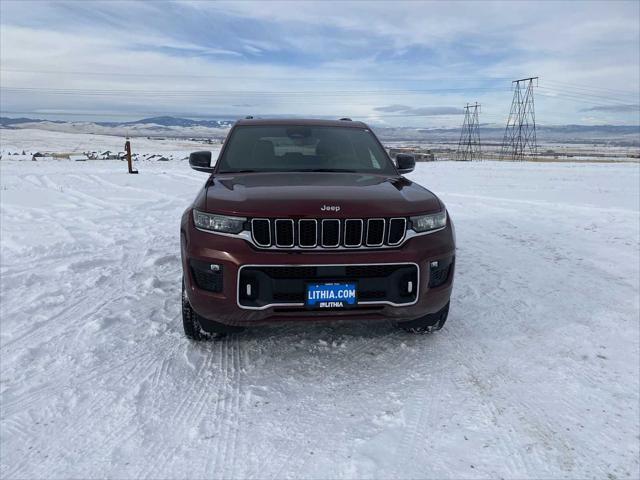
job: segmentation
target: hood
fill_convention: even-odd
[[[331,217],[338,218],[384,216],[404,216],[441,211],[443,205],[434,194],[421,186],[403,177],[390,178],[385,176],[368,174],[319,172],[221,174],[211,179],[206,187],[206,198],[204,208],[208,212],[251,217]]]

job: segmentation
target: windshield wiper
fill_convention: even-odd
[[[354,173],[359,173],[355,170],[347,169],[341,169],[321,168],[316,168],[312,169],[297,169],[292,171],[299,172],[335,172]]]
[[[250,169],[241,169],[239,170],[229,170],[220,172],[218,173],[224,174],[243,173],[260,173],[256,170]]]

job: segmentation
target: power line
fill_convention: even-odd
[[[198,74],[160,73],[145,73],[113,71],[46,70],[23,69],[0,68],[0,72],[19,73],[53,74],[60,75],[85,75],[105,77],[110,76],[122,77],[163,78],[210,78],[231,79],[235,80],[240,79],[261,81],[266,79],[296,81],[320,81],[361,82],[364,80],[348,76],[331,75],[320,78],[316,76],[301,77],[299,76],[281,76],[277,75],[253,74],[242,75],[234,74],[225,75],[217,74]],[[418,75],[389,76],[387,73],[382,73],[376,76],[375,81],[403,81],[448,80],[467,79],[467,76],[426,77]],[[480,77],[481,80],[488,81],[502,81],[509,77]],[[371,80],[371,76],[367,76],[367,81]]]
[[[166,112],[140,113],[136,114],[120,113],[108,113],[60,112],[48,111],[45,113],[34,111],[0,111],[1,114],[37,115],[75,117],[79,116],[96,117],[119,117],[136,118],[168,115],[181,117],[194,118],[207,118],[218,117],[218,119],[229,119],[244,118],[245,114],[236,113],[232,114],[206,115],[208,116],[188,114],[169,114]],[[396,114],[382,114],[372,113],[359,115],[355,114],[349,114],[350,118],[376,119],[379,118],[405,118],[409,117],[424,118],[446,117],[443,115],[436,116],[427,114],[416,114],[412,113]],[[301,118],[307,116],[318,117],[318,114],[291,114]],[[340,113],[334,116],[326,115],[320,115],[320,117],[332,118],[339,117]],[[266,114],[267,117],[276,116],[283,116],[279,114]]]
[[[457,160],[464,161],[471,161],[475,159],[480,159],[481,155],[481,148],[479,130],[479,120],[478,115],[480,106],[477,102],[473,105],[467,104],[464,108],[465,114],[457,152]]]
[[[598,92],[601,91],[615,93],[635,95],[639,95],[637,91],[624,90],[618,89],[613,89],[605,87],[598,87],[582,85],[553,80],[549,80],[545,78],[545,82],[549,84],[554,84],[558,85],[582,90]]]
[[[605,107],[615,107],[624,106],[628,104],[613,103],[609,103],[600,101],[587,100],[576,96],[571,96],[563,94],[547,93],[542,92],[538,92],[537,96],[538,95],[543,97],[557,100],[562,101],[567,101],[577,103],[584,105],[598,106]]]
[[[604,101],[616,103],[629,103],[631,100],[618,97],[614,97],[580,92],[563,89],[544,87],[546,86],[539,86],[538,88],[554,93],[581,98],[588,98],[599,101]]]
[[[99,96],[121,95],[186,97],[201,96],[224,96],[233,95],[280,96],[287,95],[296,96],[300,95],[309,96],[345,96],[378,94],[383,95],[408,95],[465,91],[476,90],[506,91],[506,88],[486,87],[464,88],[419,89],[373,90],[332,90],[328,91],[306,90],[283,90],[279,91],[257,90],[167,90],[131,89],[80,89],[37,87],[18,87],[4,86],[0,89],[9,92],[42,93],[57,95],[76,95]]]
[[[107,77],[176,78],[184,78],[191,79],[198,78],[244,80],[254,80],[258,81],[269,80],[280,80],[310,82],[331,82],[335,81],[346,82],[362,82],[363,79],[350,76],[331,75],[320,78],[316,76],[301,77],[295,76],[252,74],[241,75],[237,74],[187,74],[159,72],[155,73],[145,73],[114,71],[76,70],[67,70],[0,68],[0,72],[13,73],[28,73],[52,75],[79,75]],[[588,92],[597,93],[611,92],[615,94],[630,95],[638,95],[638,91],[616,89],[584,85],[553,80],[545,79],[546,84]],[[375,82],[388,81],[396,82],[401,81],[448,80],[467,79],[467,76],[426,77],[417,75],[390,76],[386,74],[377,77]],[[502,81],[509,77],[479,77],[484,81]],[[468,87],[472,89],[477,87]]]

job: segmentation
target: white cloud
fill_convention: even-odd
[[[48,108],[98,110],[102,108],[204,113],[295,113],[384,117],[375,108],[384,105],[403,105],[420,113],[481,100],[485,120],[502,122],[510,102],[509,79],[539,74],[542,94],[538,103],[549,123],[569,122],[584,106],[565,92],[576,94],[578,86],[595,89],[589,93],[623,90],[632,94],[610,93],[636,104],[640,89],[639,4],[635,2],[591,2],[578,5],[572,2],[431,2],[236,2],[232,3],[182,2],[183,14],[172,23],[162,13],[170,4],[131,4],[131,12],[120,4],[92,3],[90,8],[74,2],[62,5],[37,3],[3,9],[0,45],[2,86],[37,87],[94,90],[143,90],[160,93],[151,102],[148,96],[71,96],[2,92],[2,110]],[[304,90],[316,93],[357,90],[356,94],[319,97],[315,95],[268,96],[236,93],[240,91],[292,92]],[[182,21],[191,17],[211,19],[211,33],[223,28],[229,38],[210,37]],[[480,90],[434,91],[447,86],[461,87],[505,85],[503,91]],[[225,96],[194,97],[184,93],[202,91],[230,92]],[[435,92],[394,94],[388,90],[431,89]],[[94,19],[86,25],[73,16],[77,12]],[[606,103],[591,96],[592,106]],[[55,75],[52,71],[85,73]]]

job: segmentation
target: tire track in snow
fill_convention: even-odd
[[[150,389],[144,386],[147,382],[152,384],[158,375],[158,370],[163,369],[163,364],[166,364],[166,360],[173,359],[175,354],[180,346],[174,342],[169,344],[170,348],[166,349],[162,345],[160,349],[168,355],[159,367],[157,365],[157,356],[150,355],[143,369],[141,370],[142,374],[137,376],[140,381],[131,387],[124,395],[126,400],[136,400],[131,409],[133,417],[131,418],[123,416],[118,421],[101,441],[100,446],[100,451],[104,451],[103,458],[111,455],[120,446],[125,444],[134,437],[144,442],[144,438],[140,438],[140,434],[146,427],[145,422],[141,423],[139,419],[144,418],[147,411],[155,409],[156,402],[154,402],[159,392],[153,387],[154,396],[150,398],[152,400],[150,405],[145,405],[145,395]],[[133,374],[137,367],[133,365],[129,373]]]
[[[131,393],[136,391],[141,387],[137,379],[143,376],[145,371],[148,371],[155,361],[152,355],[144,357],[145,362],[132,362],[128,371],[121,375],[116,376],[110,381],[105,377],[106,383],[111,386],[116,385],[116,395],[112,403],[102,402],[90,399],[91,402],[97,404],[91,417],[76,428],[71,429],[68,436],[64,437],[64,444],[72,446],[75,454],[81,458],[85,458],[93,454],[95,459],[100,454],[102,459],[109,457],[116,446],[122,443],[123,433],[130,429],[132,430],[125,436],[130,437],[139,432],[139,426],[134,421],[133,408],[125,408],[126,414],[111,415],[111,413],[118,407],[127,405],[132,402]],[[100,430],[105,425],[100,415],[101,411],[111,418],[106,431]],[[58,466],[58,470],[52,468],[51,473],[55,477],[55,472],[59,471],[58,475],[62,477],[69,470],[63,466]],[[105,389],[101,398],[105,399],[110,398],[112,387]],[[62,449],[62,454],[66,456],[72,452],[68,449]],[[130,383],[129,378],[135,381]],[[135,374],[140,370],[140,375]],[[119,413],[121,408],[117,408]]]
[[[220,415],[216,418],[216,422],[220,428],[220,434],[215,448],[216,452],[215,462],[211,467],[212,471],[216,472],[216,476],[220,476],[224,472],[224,468],[229,465],[228,453],[230,449],[230,444],[234,441],[233,438],[229,438],[233,429],[231,423],[234,419],[234,399],[232,396],[234,388],[232,384],[237,380],[236,375],[237,371],[235,359],[235,352],[238,347],[238,337],[232,338],[226,336],[223,340],[223,348],[221,349],[224,366],[222,378],[222,387]]]
[[[231,477],[238,478],[236,471],[238,465],[237,458],[237,453],[241,437],[241,418],[240,414],[244,398],[244,394],[241,390],[242,360],[241,357],[244,353],[244,343],[241,344],[237,336],[233,338],[234,347],[233,352],[234,361],[232,393],[233,403],[233,407],[229,415],[232,432],[231,452],[228,456],[228,461],[231,465]]]
[[[205,390],[207,386],[212,387],[212,385],[205,380],[203,373],[212,371],[214,353],[210,351],[201,361],[199,366],[188,389],[184,392],[180,401],[175,405],[171,406],[173,411],[167,423],[171,424],[177,429],[184,429],[186,422],[193,414],[193,407],[199,403],[206,394]],[[165,469],[169,461],[173,460],[175,453],[184,445],[171,443],[167,442],[167,439],[156,439],[149,450],[152,452],[158,452],[154,456],[157,460],[150,463],[150,468],[146,469],[140,476],[146,478],[160,478],[167,475]],[[197,345],[198,350],[202,351],[206,349],[207,344]],[[197,400],[192,400],[193,395],[198,392],[198,388],[201,394]]]
[[[201,472],[204,476],[211,475],[214,469],[218,455],[219,447],[220,449],[221,434],[219,428],[216,428],[217,435],[215,436],[216,440],[213,448],[213,452],[208,455],[203,467],[205,471]],[[218,355],[219,377],[223,383],[226,376],[226,366],[224,350],[222,346],[216,350]],[[213,419],[217,422],[220,417],[224,401],[224,392],[222,395],[218,389],[218,397],[216,400],[215,406],[213,414]]]
[[[417,391],[408,404],[418,409],[405,415],[409,423],[403,430],[401,439],[396,449],[395,458],[399,459],[395,464],[399,467],[393,473],[399,478],[406,474],[406,467],[420,464],[419,460],[425,458],[424,447],[421,434],[428,430],[428,425],[435,425],[435,420],[447,417],[446,412],[447,404],[441,399],[442,391],[433,392],[432,385],[442,385],[450,380],[450,374],[445,366],[439,365],[434,369],[432,365],[414,364],[410,367],[417,378],[410,380],[410,384],[415,385]],[[416,338],[430,344],[421,346],[424,354],[430,358],[438,358],[437,341],[444,331],[428,335],[424,335]],[[424,475],[428,476],[425,471]]]
[[[21,394],[17,393],[18,397],[8,401],[3,401],[4,408],[9,410],[10,415],[13,407],[19,406],[21,409],[29,405],[33,402],[40,400],[44,395],[48,396],[69,386],[66,380],[70,377],[67,371],[58,374],[55,378],[47,377],[46,383],[36,388]],[[8,354],[16,344],[21,342],[29,337],[31,339],[38,339],[37,332],[44,329],[50,325],[50,322],[62,317],[71,315],[74,319],[78,311],[82,310],[82,306],[89,301],[98,299],[97,294],[92,298],[83,298],[71,306],[58,313],[39,326],[10,342],[4,346],[4,354]],[[64,338],[69,336],[69,330],[77,329],[77,324],[73,321],[68,322],[63,322],[67,327],[61,331],[53,332],[54,337],[45,337],[38,344],[31,347],[36,348],[43,343],[50,343],[59,338]],[[94,378],[93,369],[88,372],[69,381],[75,384],[81,384]],[[113,298],[102,302],[90,312],[89,317],[93,316],[111,302],[113,302]],[[104,373],[112,368],[117,368],[127,362],[103,369],[98,367],[97,371]],[[8,392],[6,389],[2,394],[2,397],[6,396]]]
[[[102,425],[102,418],[98,415],[96,410],[110,406],[109,400],[113,398],[114,392],[108,389],[98,387],[97,389],[81,389],[92,392],[83,401],[91,403],[93,415],[87,418],[67,417],[56,416],[57,426],[55,433],[55,443],[50,443],[48,438],[37,437],[31,436],[35,444],[42,444],[41,448],[34,448],[21,457],[21,462],[15,465],[7,473],[7,477],[21,477],[24,470],[30,469],[32,465],[41,465],[40,450],[47,451],[48,457],[65,456],[69,454],[69,449],[66,445],[88,445],[87,441],[96,431],[95,426]],[[76,388],[98,378],[105,381],[109,384],[108,377],[104,373],[111,373],[123,366],[127,365],[140,358],[152,356],[153,352],[147,351],[134,358],[121,363],[116,367],[110,366],[98,372],[94,371],[93,375],[78,382],[74,382],[73,387],[67,385],[56,390],[63,390]],[[138,381],[134,376],[130,376],[128,380],[132,383]],[[135,369],[139,366],[138,362],[133,362]],[[89,445],[87,451],[94,451]],[[63,426],[59,427],[61,422]]]
[[[133,361],[138,360],[152,355],[156,352],[144,348],[144,351],[125,360],[114,364],[110,364],[93,368],[86,373],[70,379],[69,374],[62,374],[50,380],[40,388],[29,391],[23,395],[8,402],[3,401],[3,409],[8,409],[19,406],[19,410],[15,412],[8,411],[8,415],[18,413],[35,401],[52,395],[63,390],[83,385],[99,377],[102,378],[105,374],[110,373],[128,365]],[[66,378],[70,380],[63,382]]]
[[[367,337],[357,337],[350,333],[348,338],[352,341],[356,339],[357,345],[344,352],[344,356],[348,361],[337,363],[332,366],[332,373],[337,376],[346,375],[354,368],[362,368],[359,364],[363,359],[366,367],[372,350],[376,350],[375,358],[379,350],[378,346],[387,344],[395,337],[399,338],[404,334],[396,330],[391,330],[388,322],[377,322],[369,325],[366,320],[361,323],[339,324],[334,328],[339,329],[355,329],[362,335],[366,330]],[[289,452],[284,458],[279,467],[270,478],[280,479],[285,468],[289,468],[289,474],[294,478],[304,477],[305,472],[309,471],[309,462],[318,459],[309,451],[316,451],[321,450],[320,446],[327,441],[323,438],[315,438],[303,448],[307,451],[302,453],[300,443],[293,441],[287,445],[291,447]],[[310,405],[304,402],[307,412],[307,417],[322,418],[323,406],[314,401]],[[335,397],[337,393],[342,391],[342,386],[338,381],[327,386],[323,392],[329,398]],[[324,332],[316,332],[312,330],[303,332],[304,336],[315,336],[319,333],[323,336],[327,336]],[[294,466],[292,460],[297,459],[301,464]],[[344,341],[345,334],[341,334],[340,338]],[[381,374],[391,374],[385,371]],[[258,472],[264,472],[261,467]],[[281,443],[278,450],[282,449]],[[332,334],[336,332],[332,330]]]

